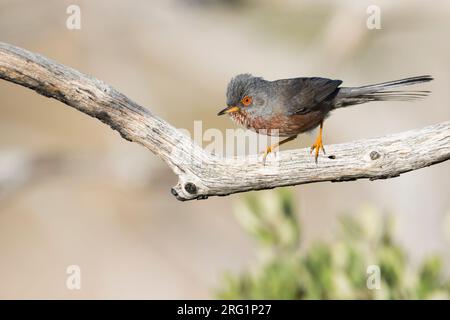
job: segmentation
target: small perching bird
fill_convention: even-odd
[[[269,135],[276,135],[286,138],[278,143],[268,147],[264,153],[263,160],[274,148],[294,139],[300,134],[314,129],[319,126],[319,133],[310,151],[315,151],[315,158],[316,164],[320,149],[325,153],[322,138],[324,119],[335,109],[375,101],[410,101],[426,97],[430,91],[402,90],[391,90],[399,87],[431,81],[432,77],[428,75],[412,77],[378,84],[358,87],[340,87],[343,81],[317,77],[303,77],[268,81],[260,77],[255,77],[250,74],[240,74],[231,79],[227,89],[227,107],[219,112],[218,115],[229,114],[231,118],[241,125],[258,133],[263,133]]]

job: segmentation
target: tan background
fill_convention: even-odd
[[[270,79],[299,76],[322,76],[343,79],[345,85],[366,84],[431,73],[437,80],[426,86],[434,94],[423,102],[371,104],[337,111],[325,124],[325,144],[338,143],[412,129],[449,119],[450,0],[433,3],[422,1],[200,1],[62,1],[0,0],[0,40],[35,51],[107,82],[178,127],[192,130],[194,120],[203,120],[203,128],[233,128],[234,123],[214,115],[225,102],[224,93],[228,80],[237,73],[248,72]],[[232,208],[242,195],[181,203],[169,193],[177,179],[161,161],[141,147],[123,140],[105,125],[59,103],[17,86],[0,81],[0,183],[0,263],[0,298],[211,298],[225,270],[237,271],[250,267],[256,256],[253,243],[236,222]],[[342,212],[357,210],[361,205],[372,204],[381,211],[394,213],[397,218],[396,236],[409,249],[414,261],[436,251],[448,256],[449,247],[443,229],[444,216],[450,209],[449,191],[450,183],[449,163],[444,163],[387,181],[361,181],[337,184],[325,183],[295,187],[306,245],[319,239],[330,240],[335,232],[336,218]],[[66,290],[66,266],[78,264],[82,271],[82,291]],[[72,31],[65,27],[69,3],[81,6],[82,30]],[[366,29],[367,8],[372,3],[381,7],[382,30]],[[286,147],[292,148],[310,145],[314,137],[306,135]]]

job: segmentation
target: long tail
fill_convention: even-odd
[[[423,76],[419,76],[407,78],[399,80],[391,81],[378,84],[359,87],[341,87],[336,97],[336,101],[335,108],[345,107],[372,101],[412,101],[424,98],[429,95],[430,91],[408,90],[391,90],[400,87],[422,83],[430,81],[434,79],[429,75],[425,75]]]

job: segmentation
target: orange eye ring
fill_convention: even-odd
[[[249,106],[252,102],[252,98],[249,96],[245,96],[241,101],[244,106]]]

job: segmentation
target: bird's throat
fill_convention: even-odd
[[[245,112],[240,110],[241,111],[234,112],[229,114],[232,120],[233,120],[238,124],[244,126],[245,128],[249,128],[249,123],[247,115]]]

